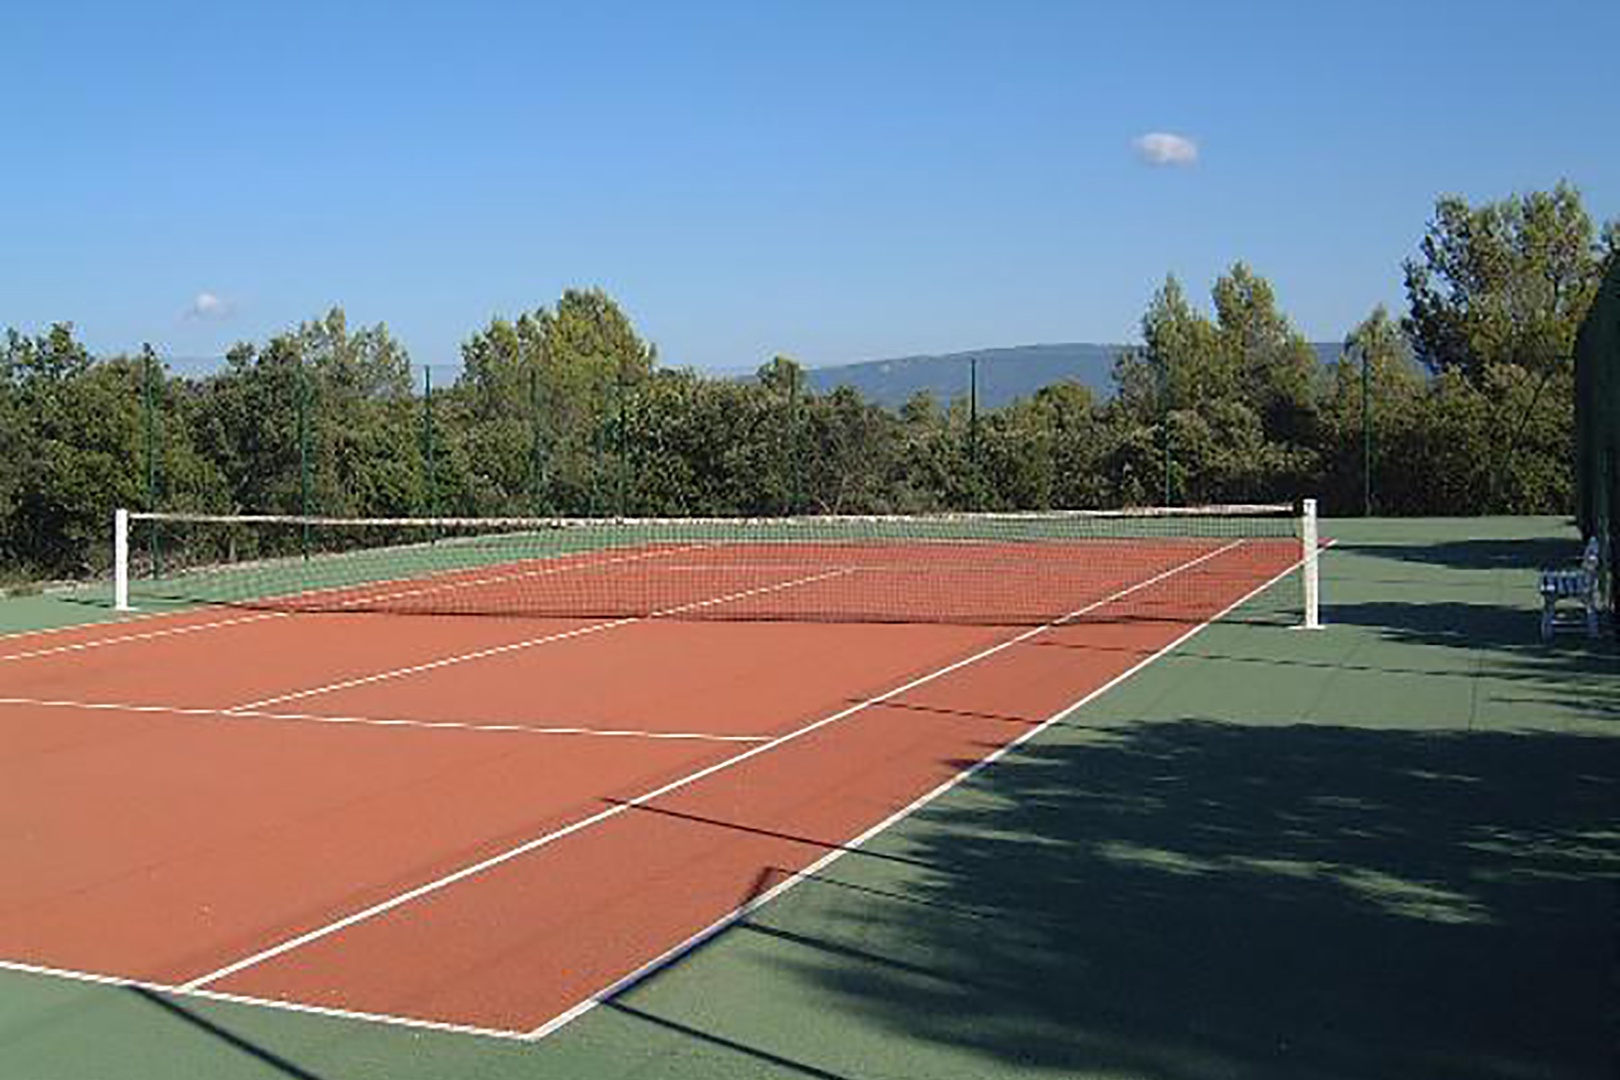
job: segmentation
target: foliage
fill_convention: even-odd
[[[1620,240],[1620,223],[1608,222],[1599,233],[1574,187],[1560,182],[1551,192],[1534,192],[1474,207],[1456,196],[1441,197],[1420,248],[1420,257],[1404,264],[1410,312],[1403,322],[1419,359],[1438,377],[1429,389],[1422,433],[1430,448],[1458,467],[1442,492],[1430,492],[1427,505],[1464,512],[1485,508],[1499,512],[1570,511],[1573,498],[1573,355],[1576,336],[1601,282],[1605,256]],[[1467,442],[1435,444],[1433,438],[1442,431]]]
[[[264,342],[233,347],[220,370],[197,377],[168,372],[151,352],[94,361],[66,323],[31,338],[10,330],[0,342],[0,575],[92,575],[106,568],[110,514],[118,506],[241,512],[367,515],[856,513],[1145,505],[1171,502],[1280,501],[1315,492],[1329,513],[1360,513],[1369,466],[1374,509],[1382,513],[1568,512],[1574,500],[1571,338],[1595,287],[1597,250],[1620,239],[1613,222],[1598,241],[1575,191],[1566,186],[1478,207],[1445,197],[1406,272],[1410,311],[1400,321],[1378,307],[1346,337],[1342,357],[1323,371],[1282,310],[1270,282],[1241,262],[1213,282],[1208,312],[1197,309],[1173,276],[1155,293],[1141,320],[1142,343],[1116,360],[1114,396],[1101,402],[1083,385],[1059,382],[996,410],[920,393],[892,412],[848,388],[814,393],[801,366],[779,355],[745,381],[662,367],[625,312],[601,290],[569,290],[553,306],[491,322],[464,341],[460,368],[416,368],[384,325],[353,329],[339,308]]]
[[[1458,196],[1442,196],[1419,247],[1421,256],[1403,263],[1410,312],[1404,323],[1420,360],[1435,372],[1458,369],[1477,385],[1483,385],[1486,369],[1493,364],[1513,363],[1540,374],[1547,366],[1569,362],[1576,333],[1601,278],[1603,255],[1593,223],[1574,188],[1561,182],[1553,191],[1524,194],[1474,207]],[[1613,244],[1617,226],[1613,222],[1604,230],[1605,244]]]
[[[1320,416],[1323,461],[1322,496],[1329,505],[1341,508],[1362,508],[1368,496],[1375,498],[1374,508],[1422,506],[1415,486],[1417,470],[1405,466],[1413,429],[1417,425],[1426,385],[1402,329],[1381,304],[1346,337],[1340,359],[1331,369]]]

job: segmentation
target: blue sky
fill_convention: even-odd
[[[453,362],[460,341],[491,318],[550,304],[569,285],[606,287],[669,363],[738,368],[782,352],[812,364],[1028,343],[1130,340],[1152,291],[1173,271],[1201,299],[1221,269],[1242,258],[1274,282],[1285,310],[1312,339],[1337,340],[1377,302],[1401,306],[1399,261],[1413,252],[1437,194],[1455,192],[1477,201],[1573,181],[1598,219],[1620,216],[1620,131],[1613,114],[1620,3],[1135,4],[932,2],[219,4],[14,4],[1,16],[0,324],[32,333],[66,319],[97,352],[153,345],[174,356],[216,355],[236,340],[261,340],[340,303],[354,323],[385,322],[420,362]],[[1181,136],[1197,149],[1194,163],[1149,165],[1135,141],[1151,132]]]

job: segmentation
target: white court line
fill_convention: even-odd
[[[107,628],[183,613],[173,611],[122,612],[101,621],[80,622],[32,629],[17,630],[0,633],[0,644],[20,638],[31,637],[46,637],[75,631]],[[106,610],[113,610],[104,606],[106,601],[95,601]],[[44,596],[51,599],[51,594],[47,591]]]
[[[1225,615],[1268,589],[1300,567],[1303,558],[1151,654],[1048,717],[1013,740],[971,764],[851,840],[844,843],[670,949],[527,1033],[529,1039],[540,1040],[583,1016],[656,971],[686,955],[794,887],[940,797],[1155,662],[1175,650]]]
[[[232,626],[268,619],[289,617],[297,611],[274,610],[257,612],[214,621],[139,633],[97,638],[90,641],[1,655],[0,662],[29,659]],[[494,576],[463,583],[459,582],[377,596],[357,597],[339,606],[354,606],[412,596],[427,592],[497,583],[503,581],[604,567],[645,558],[678,554],[702,549],[705,545],[691,545],[665,551],[641,553],[605,561],[583,561],[501,576]],[[121,626],[127,622],[164,618],[181,618],[199,609],[194,607],[181,611],[149,612],[107,622],[82,624],[0,635],[0,640]],[[385,580],[357,585],[332,586],[262,599],[261,603],[292,602],[299,598],[392,584]],[[558,558],[595,553],[569,553]]]
[[[178,988],[187,991],[198,989],[382,914],[615,817],[717,773],[778,748],[871,707],[996,654],[1126,596],[1240,546],[1244,541],[1236,540],[1217,549],[1150,577],[1047,623],[1026,630],[1009,639],[765,742],[563,827],[547,832],[495,855],[374,904],[332,922],[283,941],[186,982]]]
[[[592,624],[538,637],[355,678],[313,688],[270,697],[232,707],[226,711],[253,710],[266,706],[394,679],[489,657],[574,638],[687,611],[817,582],[850,573],[847,569],[840,568],[814,575],[686,604],[652,613],[648,616],[632,616]]]
[[[217,621],[99,639],[19,653],[0,655],[0,662],[6,662],[88,650],[116,644],[187,634],[205,630],[254,622],[269,619],[290,617],[286,612],[261,612]],[[109,626],[118,624],[102,623],[93,626]]]
[[[412,1029],[507,1040],[525,1040],[528,1036],[516,1031],[358,1011],[206,990],[183,991],[175,986],[154,981],[0,959],[0,970],[125,990],[137,990],[155,994],[202,999],[232,1004],[267,1008],[308,1015],[381,1024]]]
[[[270,721],[340,725],[360,725],[381,727],[542,735],[754,743],[767,742],[773,736],[692,732],[671,732],[574,726],[543,726],[509,723],[345,716],[231,710],[146,704],[91,702],[13,697],[0,697],[0,707],[26,707],[168,715],[192,718],[209,718],[233,721]]]

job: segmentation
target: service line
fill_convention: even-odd
[[[630,616],[586,625],[533,638],[441,658],[436,660],[344,680],[321,686],[268,697],[229,708],[227,712],[239,712],[390,680],[588,635],[766,593],[807,585],[852,573],[848,568],[837,568],[808,576],[698,601],[659,611],[647,616]]]
[[[752,743],[767,742],[772,736],[694,732],[674,732],[577,726],[553,726],[506,723],[271,712],[144,704],[73,701],[0,696],[0,707],[16,707],[164,715],[232,721],[269,721],[337,725],[355,725],[411,729],[540,735]]]

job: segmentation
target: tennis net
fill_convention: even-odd
[[[929,622],[1028,625],[1084,618],[1208,619],[1266,587],[1269,618],[1316,625],[1315,503],[1273,504],[1142,510],[738,518],[339,518],[118,512],[115,527],[115,598],[118,608],[216,604],[305,612],[371,612],[577,618],[641,618],[866,622]]]

